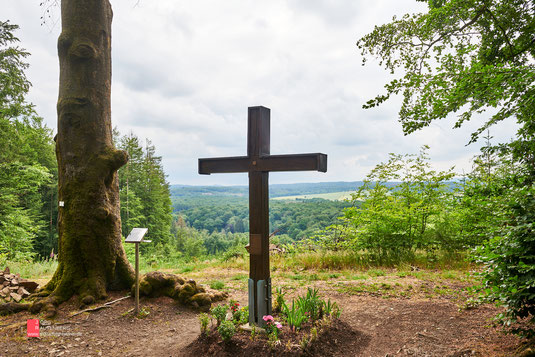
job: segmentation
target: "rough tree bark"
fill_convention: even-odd
[[[41,295],[49,298],[37,302],[34,311],[46,307],[50,309],[77,293],[85,305],[105,297],[107,290],[130,288],[134,281],[134,273],[126,257],[121,241],[121,229],[117,170],[128,161],[125,151],[115,150],[112,139],[111,112],[111,32],[112,10],[108,0],[61,0],[62,31],[58,41],[58,52],[60,64],[60,81],[57,107],[58,119],[58,133],[56,139],[56,149],[59,171],[59,202],[64,201],[64,206],[59,208],[59,265],[52,279],[45,287]]]

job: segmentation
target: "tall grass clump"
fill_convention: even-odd
[[[0,261],[0,268],[9,267],[11,272],[20,274],[22,278],[29,279],[46,279],[51,278],[56,270],[58,264],[57,260],[51,259],[46,260],[28,261],[12,261],[8,260]]]

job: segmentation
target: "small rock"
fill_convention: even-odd
[[[10,293],[11,298],[17,302],[18,303],[22,298],[22,296],[16,293],[12,292],[13,293]]]
[[[19,286],[21,286],[31,293],[32,293],[38,288],[39,284],[35,282],[31,281],[27,281],[25,280],[19,282]]]
[[[30,295],[30,293],[23,287],[19,287],[18,291],[16,292],[23,297],[26,297]]]

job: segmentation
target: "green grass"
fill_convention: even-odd
[[[177,271],[179,271],[179,273],[186,273],[194,271],[194,266],[185,266]]]
[[[11,272],[20,274],[22,278],[29,279],[50,279],[54,273],[56,269],[58,264],[57,260],[46,261],[46,260],[31,262],[23,262],[5,261],[0,267],[2,271],[5,267],[9,267]]]
[[[371,269],[367,271],[367,274],[374,277],[383,276],[385,276],[386,275],[384,271],[382,270],[375,269]]]
[[[462,291],[453,289],[451,287],[444,285],[428,286],[425,281],[415,289],[412,285],[403,285],[398,283],[386,282],[377,283],[372,281],[366,281],[364,282],[358,282],[349,284],[345,283],[340,283],[336,285],[336,291],[352,295],[370,295],[385,298],[403,298],[411,297],[415,295],[419,295],[431,299],[439,297],[445,298],[456,299],[460,298],[462,294]]]
[[[292,254],[270,256],[273,277],[284,285],[289,284],[296,288],[301,286],[312,285],[316,282],[325,282],[334,289],[346,289],[338,285],[341,282],[348,285],[347,292],[352,294],[370,292],[384,297],[395,296],[406,296],[414,292],[427,297],[438,296],[452,297],[456,294],[454,290],[459,290],[466,286],[476,283],[476,279],[470,276],[469,272],[478,268],[463,259],[454,258],[452,262],[445,259],[432,263],[424,262],[424,257],[416,256],[414,261],[395,264],[380,265],[369,260],[365,255],[349,251],[323,251],[312,252],[308,251]],[[216,258],[206,258],[191,260],[180,259],[174,261],[170,258],[162,262],[158,261],[149,263],[141,256],[141,273],[144,274],[150,271],[161,270],[206,281],[212,289],[221,290],[234,288],[246,289],[249,266],[249,257],[243,257],[222,261]],[[42,262],[8,262],[3,265],[8,265],[13,273],[20,273],[23,278],[47,280],[51,278],[57,267],[57,261]],[[416,279],[426,282],[425,284],[414,283],[408,279]],[[225,269],[233,272],[229,274],[218,274]],[[401,282],[405,287],[396,286],[395,282]]]
[[[210,281],[209,285],[211,289],[217,290],[221,290],[225,288],[225,283],[223,281],[219,280],[215,280],[211,282]]]
[[[364,274],[359,274],[349,273],[345,275],[345,276],[347,280],[364,280],[368,278],[368,276]]]
[[[246,274],[237,274],[233,276],[229,279],[231,280],[238,281],[246,280],[248,279],[248,275]]]
[[[394,260],[383,259],[383,261],[378,261],[365,254],[348,250],[332,251],[326,250],[308,251],[284,255],[276,255],[271,257],[271,265],[279,270],[292,270],[296,269],[315,270],[326,270],[330,271],[337,270],[355,269],[360,270],[375,269],[369,275],[380,276],[384,275],[384,268],[392,268],[399,267],[398,270],[415,272],[419,269],[435,269],[447,271],[461,271],[470,269],[472,266],[467,260],[444,255],[441,256],[434,261],[429,261],[427,255],[418,253],[408,261],[398,262]],[[226,263],[228,267],[232,264],[234,268],[245,269],[249,267],[243,261],[237,260],[235,261]],[[450,273],[454,275],[459,273]]]

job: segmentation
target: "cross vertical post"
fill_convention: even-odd
[[[270,155],[270,109],[263,107],[248,107],[247,156],[243,156],[223,158],[203,158],[198,160],[199,174],[248,172],[249,178],[249,245],[246,247],[250,255],[250,269],[248,285],[249,299],[249,325],[264,326],[263,316],[272,314],[272,300],[269,253],[269,171],[303,171],[310,170],[326,172],[327,168],[327,155],[321,153],[286,155]]]
[[[269,257],[269,187],[268,183],[269,171],[249,171],[249,219],[250,245],[249,301],[253,298],[249,303],[249,322],[253,321],[258,324],[262,324],[262,317],[271,314],[272,310],[271,297],[271,287]],[[262,107],[253,107],[248,109],[248,156],[253,167],[258,165],[262,157],[270,156],[270,109]]]

